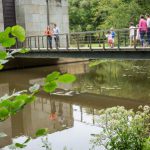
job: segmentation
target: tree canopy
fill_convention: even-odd
[[[81,31],[105,29],[112,28],[110,27],[119,28],[124,28],[129,27],[129,22],[134,22],[135,25],[138,24],[139,16],[142,14],[146,15],[145,14],[149,13],[150,14],[149,0],[69,0],[69,5],[70,5],[69,9],[70,25],[70,30],[73,31]]]

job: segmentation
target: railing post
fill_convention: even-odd
[[[36,39],[36,35],[35,38],[35,48],[37,48]]]
[[[46,36],[46,40],[47,46],[47,50],[49,50],[49,45],[48,40],[48,36]]]
[[[136,50],[136,29],[134,27],[134,50]]]
[[[67,33],[66,35],[66,47],[67,51],[69,47],[69,37]]]
[[[125,48],[127,45],[127,41],[126,34],[126,30],[125,32]]]
[[[89,35],[89,46],[90,52],[92,50],[91,41],[91,32]]]
[[[32,50],[32,46],[31,43],[32,45],[31,41],[31,37],[29,37],[30,41],[30,50]]]
[[[103,30],[103,50],[105,50],[105,32]]]
[[[42,35],[42,46],[44,49],[44,44],[43,37]]]
[[[118,50],[120,50],[120,32],[118,30],[118,37],[117,35],[118,39]]]
[[[40,38],[39,40],[40,37],[38,35],[38,50],[40,50]]]
[[[99,31],[99,38],[98,36],[99,40],[99,47],[101,47],[100,40],[100,36],[101,38],[100,33]]]
[[[79,43],[79,35],[77,33],[77,49],[80,50]]]

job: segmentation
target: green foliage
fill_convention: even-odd
[[[84,31],[88,30],[105,29],[109,29],[110,27],[119,28],[124,28],[128,27],[131,21],[135,23],[135,25],[138,24],[139,17],[141,14],[145,14],[150,12],[149,4],[149,0],[139,1],[141,0],[69,0],[70,7],[69,7],[70,27],[71,31]]]
[[[0,32],[0,45],[2,45],[4,47],[9,48],[15,45],[16,43],[16,37],[19,41],[24,42],[25,38],[25,32],[24,28],[18,25],[12,27],[8,27],[4,30],[6,31]],[[14,52],[18,52],[23,53],[29,52],[29,49],[23,48],[22,49],[11,52],[8,52],[8,53],[5,51],[0,51],[0,70],[2,70],[4,66],[2,65],[8,62],[8,60],[7,59],[14,56],[11,56],[16,53]]]
[[[17,37],[20,42],[23,42],[25,39],[25,32],[24,28],[18,25],[12,27],[12,31],[11,32],[13,36]]]
[[[101,116],[99,122],[103,130],[100,134],[96,135],[93,141],[94,144],[99,145],[104,145],[106,149],[113,150],[137,150],[142,150],[144,146],[148,142],[145,140],[149,138],[149,133],[148,135],[149,129],[150,112],[150,108],[149,106],[139,107],[139,111],[135,112],[132,110],[127,110],[123,107],[116,107],[110,108],[100,111]]]
[[[45,129],[40,129],[37,131],[36,132],[36,137],[44,136],[48,134],[48,129],[44,128]]]
[[[44,86],[43,88],[45,92],[50,93],[55,91],[58,86],[59,81],[61,83],[71,83],[75,81],[76,79],[77,78],[73,75],[69,74],[64,74],[62,75],[58,72],[54,72],[50,74],[46,77]]]
[[[146,138],[145,144],[144,142],[143,149],[141,150],[150,150],[150,137],[147,139]]]

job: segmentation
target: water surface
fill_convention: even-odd
[[[42,84],[45,76],[55,70],[59,71],[62,73],[71,73],[77,75],[77,81],[72,84],[60,84],[59,89],[50,95],[42,91],[37,95],[37,100],[31,104],[26,106],[23,110],[5,121],[0,123],[0,131],[6,133],[7,137],[0,139],[0,147],[5,150],[9,147],[4,147],[13,143],[11,142],[20,142],[24,140],[26,136],[33,136],[38,128],[49,128],[48,142],[51,143],[53,150],[61,150],[65,147],[72,150],[88,150],[91,146],[90,142],[91,134],[96,134],[101,130],[97,121],[99,117],[99,110],[117,105],[124,106],[128,109],[131,108],[137,109],[139,105],[150,105],[150,73],[149,71],[150,61],[109,61],[103,60],[94,62],[85,62],[60,65],[56,66],[35,68],[19,70],[4,71],[0,73],[0,97],[7,93],[10,94],[15,90],[16,91],[27,89],[32,85],[36,83]],[[28,150],[43,150],[42,145],[41,138],[37,138],[30,142],[25,149]],[[97,149],[102,149],[103,147]]]

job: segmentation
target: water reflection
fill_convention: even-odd
[[[12,139],[16,139],[16,137],[24,135],[33,136],[37,129],[42,128],[48,128],[50,133],[48,136],[54,150],[61,150],[65,146],[74,150],[84,150],[89,149],[90,145],[89,141],[92,133],[97,133],[100,129],[96,121],[99,117],[99,111],[100,109],[118,105],[127,107],[128,108],[136,108],[140,105],[150,104],[149,91],[150,87],[149,80],[150,75],[148,70],[149,64],[147,62],[147,67],[143,68],[143,63],[146,64],[145,62],[138,63],[138,65],[134,62],[118,62],[111,63],[109,62],[101,63],[91,68],[88,66],[88,62],[56,66],[31,69],[19,70],[4,72],[0,72],[0,96],[10,93],[14,90],[22,90],[26,89],[31,85],[35,83],[43,84],[44,77],[48,74],[55,70],[60,71],[63,73],[68,72],[76,75],[77,79],[76,83],[67,85],[61,84],[59,86],[59,90],[51,95],[41,92],[37,95],[37,99],[33,104],[25,106],[25,109],[10,118],[4,122],[0,124],[0,131],[6,133],[8,136],[0,140],[0,147],[3,147],[12,143]],[[27,150],[37,149],[38,150],[42,149],[41,140],[36,138],[27,148]],[[22,140],[21,136],[18,140]]]

